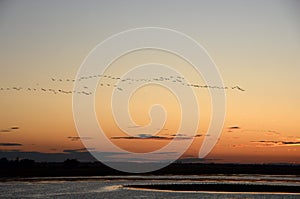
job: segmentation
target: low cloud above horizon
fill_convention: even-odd
[[[12,132],[16,130],[17,130],[21,129],[17,126],[11,126],[13,127],[2,129],[1,128],[0,133],[7,133]]]
[[[177,140],[190,139],[194,138],[188,136],[184,134],[174,134],[166,136],[159,136],[148,134],[139,134],[136,136],[115,136],[110,138],[113,139],[129,139],[144,140],[148,139],[155,140]],[[200,137],[202,135],[196,135],[195,137]]]
[[[262,140],[258,141],[251,141],[252,143],[256,143],[261,144],[265,146],[297,146],[299,145],[300,147],[300,141],[271,141],[265,140]]]
[[[24,146],[22,144],[18,143],[0,143],[0,146]]]
[[[86,137],[72,136],[68,136],[67,138],[71,141],[77,141],[84,140],[93,139],[90,137]]]

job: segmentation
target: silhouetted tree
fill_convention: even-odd
[[[0,159],[0,167],[7,167],[9,163],[9,162],[7,158],[4,157]]]
[[[19,166],[27,168],[30,168],[34,166],[35,162],[34,160],[28,159],[23,159],[19,161]]]
[[[0,164],[7,164],[9,162],[7,158],[5,157],[4,157],[0,159]]]
[[[78,166],[80,162],[76,159],[68,159],[64,161],[64,166],[67,167],[77,167]]]

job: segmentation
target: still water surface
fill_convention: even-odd
[[[3,198],[103,198],[107,198],[111,199],[118,198],[181,198],[265,198],[300,198],[300,194],[296,194],[278,193],[274,194],[268,193],[233,193],[203,192],[194,192],[192,191],[186,192],[151,190],[133,189],[123,187],[124,185],[139,184],[176,184],[195,183],[200,184],[209,183],[252,184],[281,185],[300,186],[300,177],[294,176],[279,176],[257,175],[202,175],[200,176],[116,176],[94,177],[57,177],[10,179],[0,182],[0,197]]]

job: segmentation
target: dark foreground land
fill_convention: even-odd
[[[11,161],[4,161],[0,161],[0,178],[2,179],[13,177],[49,177],[72,176],[107,176],[116,175],[120,176],[131,175],[133,174],[117,171],[99,162],[85,163],[79,162],[76,160],[69,160],[59,163],[38,163],[31,160]],[[157,171],[142,175],[190,175],[213,174],[254,174],[277,175],[295,175],[300,176],[300,165],[283,165],[261,164],[235,164],[191,163],[174,163],[166,167]],[[139,165],[143,167],[143,164]]]
[[[175,191],[203,191],[224,192],[260,192],[281,193],[300,193],[300,187],[298,186],[273,185],[241,184],[234,184],[236,185],[230,184],[198,184],[195,183],[191,184],[156,184],[150,185],[152,184],[142,185],[141,184],[135,185],[127,185],[124,187],[138,189],[154,190]]]

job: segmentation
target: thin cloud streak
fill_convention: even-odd
[[[12,127],[5,129],[0,130],[0,133],[7,133],[15,131],[21,129],[17,126],[12,126]]]
[[[90,137],[86,137],[72,136],[68,136],[70,137],[66,137],[71,141],[77,141],[84,140],[93,139]]]
[[[176,134],[168,136],[154,136],[150,134],[140,134],[137,136],[119,136],[111,137],[111,139],[126,139],[133,140],[131,139],[138,140],[145,140],[149,139],[154,140],[178,140],[189,139],[193,139],[190,137],[188,137],[183,134],[180,134],[176,135]]]
[[[18,143],[0,143],[0,146],[9,146],[7,147],[14,146],[24,146],[22,144]]]
[[[229,127],[227,128],[229,129],[242,129],[238,126],[231,126]]]
[[[259,132],[266,133],[275,134],[279,135],[280,133],[280,132],[273,130],[267,130],[251,129],[243,129],[239,126],[237,125],[233,125],[235,126],[230,126],[226,129],[228,129],[227,132],[236,132],[234,131],[239,132]]]
[[[300,145],[300,141],[271,141],[265,140],[262,140],[258,141],[250,141],[253,143],[261,144],[267,146],[296,146]]]

